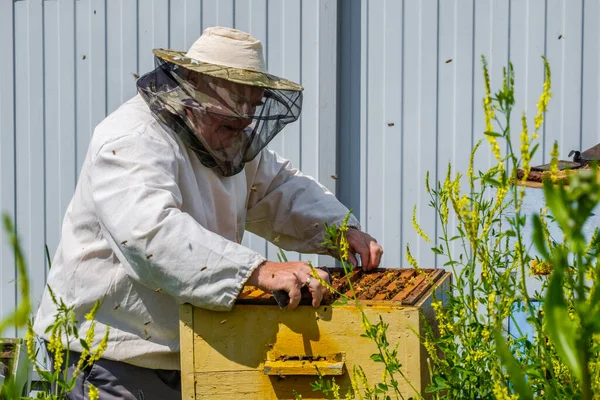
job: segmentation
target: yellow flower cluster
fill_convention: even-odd
[[[93,385],[91,384],[89,384],[88,389],[88,394],[89,400],[99,400],[99,389]]]
[[[569,374],[569,370],[566,365],[563,364],[563,363],[556,359],[552,359],[552,366],[555,376],[561,377],[562,376],[568,376]]]
[[[26,343],[27,351],[28,356],[30,360],[34,360],[36,359],[35,348],[35,336],[31,323],[28,323],[27,331],[24,338]]]
[[[407,243],[406,248],[406,258],[410,266],[411,265],[419,274],[423,274],[423,272],[421,268],[419,266],[415,258],[412,256],[409,245]]]
[[[418,223],[416,216],[417,209],[416,204],[414,205],[412,216],[412,221],[413,227],[418,234],[427,242],[431,242],[427,235],[422,229]]]
[[[494,382],[493,393],[496,400],[514,400],[519,398],[518,395],[514,394],[513,395],[509,394],[507,388],[500,383],[504,380],[500,379],[495,379]]]
[[[491,93],[489,73],[487,68],[487,64],[484,59],[484,79],[485,95],[483,101],[483,105],[485,116],[485,132],[493,132],[492,120],[495,116],[495,113],[491,98]],[[493,154],[498,161],[502,160],[501,159],[501,153],[500,148],[498,142],[495,137],[490,135],[486,135],[487,139],[491,146]]]
[[[522,180],[525,181],[527,180],[530,170],[530,164],[531,156],[529,148],[530,144],[530,140],[528,132],[527,120],[524,112],[523,111],[522,120],[522,130],[520,138],[520,147],[522,163],[522,167],[524,174]]]
[[[551,152],[550,173],[551,180],[554,184],[557,181],[558,177],[558,160],[559,154],[558,147],[558,143],[559,142],[555,141]]]
[[[497,212],[504,203],[504,200],[508,192],[508,187],[498,187],[495,198],[495,202],[491,211],[488,215],[486,222],[483,228],[481,236],[486,237],[493,224],[493,221],[497,214]]]
[[[450,177],[451,175],[451,165],[449,162],[446,176],[440,196],[440,211],[441,217],[445,225],[448,223],[449,210],[448,207],[448,201],[452,187],[452,182]]]
[[[551,84],[551,75],[549,65],[546,58],[542,57],[544,62],[545,74],[545,79],[543,87],[543,91],[537,104],[537,109],[538,113],[534,118],[534,129],[533,138],[534,140],[539,137],[538,132],[540,128],[544,118],[544,114],[547,110],[548,103],[550,98],[552,97],[552,93],[550,92]]]
[[[546,261],[541,261],[537,259],[535,259],[530,262],[529,267],[532,275],[549,275],[552,269],[552,267],[550,263]]]
[[[479,350],[474,350],[470,349],[466,357],[465,356],[465,361],[478,361],[485,358],[486,354],[483,350],[477,349]]]
[[[54,362],[54,366],[55,370],[60,370],[63,364],[64,360],[64,350],[61,339],[62,333],[62,329],[60,326],[56,326],[52,329],[49,341],[47,347],[48,352],[53,353]]]
[[[467,173],[467,175],[470,185],[471,192],[474,192],[474,184],[475,180],[474,171],[474,158],[475,154],[482,142],[482,140],[479,140],[472,149],[469,160],[469,165]]]

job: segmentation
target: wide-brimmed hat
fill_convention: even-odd
[[[206,29],[200,37],[190,48],[187,53],[168,49],[157,48],[152,51],[154,55],[166,61],[203,74],[241,84],[281,90],[302,91],[302,86],[291,81],[269,74],[266,70],[261,42],[249,34],[235,29],[223,27],[211,27]]]

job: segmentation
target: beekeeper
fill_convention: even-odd
[[[265,147],[286,125],[299,119],[302,102],[302,86],[266,72],[261,42],[244,32],[215,26],[207,29],[186,53],[155,48],[156,69],[137,81],[138,94],[96,126],[75,192],[63,222],[62,237],[47,281],[56,296],[74,307],[80,333],[86,331],[90,323],[83,317],[99,299],[94,345],[98,344],[110,325],[108,346],[100,361],[80,375],[72,398],[83,398],[88,382],[100,388],[100,398],[162,399],[179,398],[179,333],[178,306],[183,303],[214,310],[230,310],[243,285],[254,285],[266,291],[285,290],[290,295],[290,310],[299,305],[301,288],[306,285],[312,294],[314,307],[319,305],[325,289],[317,279],[311,279],[307,262],[272,262],[240,243],[246,229],[285,249],[307,253],[323,253],[323,223],[339,224],[348,211],[326,188]],[[359,254],[363,269],[377,268],[383,251],[372,237],[356,228],[347,233],[352,254]],[[48,340],[45,331],[57,310],[46,290],[35,323],[35,332]],[[82,345],[74,341],[70,364],[76,363]],[[358,227],[358,221],[351,216],[349,225]]]

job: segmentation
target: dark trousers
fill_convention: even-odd
[[[76,379],[75,387],[66,397],[70,400],[85,400],[89,398],[88,393],[90,384],[99,389],[99,400],[106,400],[124,399],[131,400],[160,400],[181,399],[181,371],[148,369],[121,362],[104,359],[100,359],[91,366],[80,372]],[[69,357],[68,376],[71,377],[79,359],[80,353],[70,351]]]

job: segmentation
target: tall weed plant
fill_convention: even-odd
[[[106,348],[108,340],[108,329],[99,344],[93,349],[93,342],[95,326],[95,315],[100,303],[96,302],[85,318],[93,322],[82,338],[79,333],[73,310],[74,306],[67,306],[62,299],[56,297],[48,286],[53,303],[57,306],[57,313],[54,317],[54,323],[48,327],[46,333],[50,333],[50,339],[46,347],[53,357],[53,372],[48,369],[48,361],[44,356],[40,362],[39,353],[42,347],[42,339],[36,336],[32,327],[31,306],[29,286],[29,276],[18,238],[10,217],[4,215],[3,222],[15,255],[18,275],[18,289],[20,297],[19,307],[11,314],[0,322],[0,333],[9,327],[22,328],[26,327],[25,341],[28,359],[40,378],[39,387],[35,399],[52,400],[62,400],[67,398],[67,394],[73,390],[77,376],[99,359]],[[0,399],[12,400],[17,399],[34,399],[27,393],[20,393],[21,389],[8,377],[0,391]],[[84,349],[74,369],[69,374],[68,369],[69,364],[70,344],[77,340]],[[90,400],[99,400],[99,391],[95,386],[89,385],[87,394]]]
[[[597,281],[599,240],[597,228],[591,238],[585,238],[583,227],[600,199],[596,165],[571,174],[558,171],[558,145],[554,142],[549,171],[543,174],[543,190],[545,202],[539,212],[529,216],[522,208],[529,189],[524,185],[531,171],[530,161],[539,146],[538,139],[551,94],[551,74],[547,59],[543,59],[545,80],[531,127],[524,112],[520,115],[521,129],[518,149],[514,148],[511,130],[515,82],[512,64],[504,69],[502,87],[492,95],[486,60],[482,57],[485,88],[484,107],[486,135],[496,164],[487,171],[474,173],[473,160],[480,143],[473,149],[466,177],[469,186],[461,188],[461,175],[453,172],[449,164],[445,180],[432,188],[425,182],[431,200],[429,204],[436,212],[442,235],[432,250],[454,274],[453,290],[446,305],[436,302],[439,336],[431,330],[422,340],[429,354],[432,382],[428,390],[434,398],[467,399],[585,399],[600,398],[600,380],[598,336],[600,325],[600,295]],[[528,288],[532,276],[539,280],[540,291]],[[515,312],[526,313],[526,327],[514,317]],[[551,236],[551,225],[559,229],[563,237]],[[533,226],[533,238],[524,235],[527,226]],[[453,218],[457,223],[454,231],[449,227]],[[410,264],[418,266],[407,251]],[[525,335],[526,328],[533,329],[533,335]]]
[[[511,120],[515,103],[515,74],[511,63],[503,71],[502,86],[493,94],[486,60],[482,57],[485,91],[483,102],[486,138],[493,156],[493,166],[486,171],[474,171],[474,159],[483,141],[474,145],[466,177],[448,167],[445,179],[431,187],[428,174],[424,184],[430,196],[429,206],[435,210],[441,234],[432,248],[441,265],[453,272],[453,283],[445,304],[435,298],[436,326],[430,326],[421,338],[429,356],[428,364],[431,380],[425,394],[415,393],[413,398],[460,399],[600,399],[600,236],[597,228],[591,237],[585,237],[584,226],[600,200],[600,187],[595,165],[572,173],[558,172],[558,145],[554,142],[549,171],[543,174],[543,191],[545,202],[536,214],[527,213],[522,209],[528,190],[525,184],[531,172],[530,163],[539,146],[539,136],[551,96],[551,72],[547,60],[543,58],[545,80],[533,120],[530,124],[524,112],[518,116],[521,128],[518,139],[511,134]],[[386,339],[387,324],[381,319],[373,324],[362,314],[365,336],[374,341],[379,350],[370,359],[385,364],[383,382],[367,383],[361,366],[355,366],[352,372],[352,387],[344,398],[377,399],[404,399],[398,388],[398,381],[405,378],[395,350],[390,349]],[[347,261],[348,246],[345,236],[346,227],[327,227],[327,245],[337,250],[348,275],[352,271]],[[312,388],[331,398],[341,399],[338,385],[321,377]],[[414,207],[412,224],[423,240],[429,242],[429,237],[418,224]],[[408,246],[406,253],[409,265],[421,271]],[[514,317],[516,312],[527,315],[525,325]],[[560,237],[550,234],[555,228],[561,232]],[[533,227],[533,236],[525,234],[528,227]],[[539,290],[531,289],[532,280]]]

